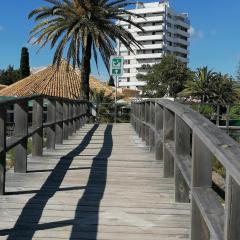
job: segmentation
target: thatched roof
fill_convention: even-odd
[[[70,66],[68,71],[66,72],[67,62],[63,60],[59,68],[53,65],[48,66],[47,68],[40,71],[7,87],[0,91],[0,96],[29,96],[35,94],[43,94],[45,95],[62,97],[72,99],[80,99],[80,71],[74,69]],[[112,88],[105,85],[93,77],[91,75],[90,80],[90,88],[93,92],[94,88],[98,92],[104,90],[106,95],[112,95]]]
[[[7,85],[0,84],[0,90],[1,90],[7,87]]]

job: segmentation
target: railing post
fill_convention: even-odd
[[[69,126],[68,128],[69,120],[68,122],[69,115],[69,111],[68,106],[69,108],[68,102],[64,101],[63,104],[63,116],[64,120],[63,127],[63,139],[66,140],[68,139],[69,135]]]
[[[136,131],[138,135],[139,138],[140,136],[140,119],[139,121],[140,115],[140,108],[139,110],[140,103],[138,102],[136,106],[136,113],[137,117],[136,124]]]
[[[155,102],[154,100],[150,102],[150,117],[149,122],[151,126],[150,128],[149,129],[149,141],[150,151],[155,151]],[[152,127],[154,127],[154,130],[151,128]]]
[[[145,118],[145,102],[141,102],[140,107],[141,105],[141,137],[144,142],[145,139],[145,122],[144,124]]]
[[[27,136],[28,132],[28,101],[21,102],[17,103],[16,103],[14,107],[14,119],[15,117],[14,123],[15,121],[14,137],[19,138],[23,138],[18,145],[14,148],[15,152],[15,172],[22,173],[26,173],[27,171],[27,150],[28,140]]]
[[[73,108],[72,103],[69,103],[69,116],[68,114],[69,118],[69,126],[68,124],[69,130],[69,135],[72,136],[73,134],[73,119],[72,121],[73,113]]]
[[[80,104],[81,103],[77,102],[76,107],[76,113],[77,117],[76,122],[76,130],[79,130],[80,126],[80,116],[79,118],[80,112]]]
[[[175,118],[175,114],[166,108],[164,108],[164,112],[163,131],[163,140],[164,144],[163,151],[164,173],[164,177],[166,178],[170,178],[174,176],[174,159],[173,155],[174,149],[172,149],[172,147],[174,144],[174,134]]]
[[[149,146],[149,128],[148,124],[150,123],[150,103],[151,102],[147,101],[145,103],[145,121],[147,124],[145,126],[145,141],[147,146]]]
[[[5,106],[0,106],[0,144],[0,195],[3,195],[5,192],[5,183],[6,165],[6,114],[7,112]]]
[[[191,131],[187,124],[178,116],[175,116],[175,172],[175,201],[178,202],[189,202],[189,187],[178,165],[179,161],[185,161],[185,162],[190,160],[191,136]]]
[[[192,193],[191,202],[192,205],[191,210],[191,240],[210,240],[210,233],[208,228],[199,209],[196,201],[193,196],[194,188],[200,188],[198,187],[207,188],[211,188],[212,184],[212,154],[196,133],[193,133],[192,154],[192,174],[191,195]]]
[[[76,133],[76,110],[77,112],[76,102],[73,102],[73,106],[72,104],[73,110],[73,118],[74,118],[72,122],[73,126],[73,133]]]
[[[55,128],[56,132],[56,144],[63,144],[63,122],[60,122],[56,124]],[[63,102],[61,100],[57,100],[56,103],[56,120],[57,122],[59,121],[63,121]]]
[[[160,104],[156,103],[155,110],[155,130],[156,128],[155,137],[155,159],[158,160],[163,160],[163,108]]]
[[[43,154],[43,99],[42,97],[34,100],[33,101],[32,120],[32,123],[33,129],[37,129],[38,128],[37,132],[32,136],[32,156],[42,156]]]
[[[239,239],[240,235],[240,187],[235,180],[231,177],[229,173],[227,171],[226,188],[225,209],[225,228],[224,230],[225,234],[224,239],[227,240]]]
[[[47,129],[47,148],[50,149],[55,149],[56,136],[55,129],[56,125],[55,124],[50,126]],[[47,110],[47,121],[48,123],[52,123],[56,122],[56,101],[51,99],[50,101],[49,99]]]

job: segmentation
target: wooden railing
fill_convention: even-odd
[[[155,154],[157,160],[162,160],[164,167],[164,177],[174,177],[175,181],[175,202],[191,202],[191,228],[190,239],[195,240],[206,240],[210,239],[225,240],[240,240],[240,148],[238,143],[237,143],[220,129],[201,115],[188,107],[172,101],[159,99],[148,99],[150,100],[132,102],[132,109],[131,122],[137,133],[146,143]],[[217,159],[226,169],[226,195],[224,204],[212,188],[212,166],[213,158]]]
[[[6,152],[14,147],[15,156],[14,167],[15,172],[23,173],[27,173],[27,152],[28,138],[32,137],[32,156],[42,156],[43,150],[44,128],[46,128],[47,149],[54,149],[56,144],[62,144],[64,139],[68,139],[74,132],[84,125],[87,119],[87,110],[89,106],[87,102],[79,100],[72,100],[47,96],[33,96],[29,97],[24,97],[0,102],[0,195],[5,193],[6,156]],[[14,129],[13,136],[9,137],[6,136],[6,131],[7,119],[6,121],[7,109],[13,105],[14,107]],[[32,102],[32,114],[31,112],[32,122],[31,127],[29,124],[29,102]],[[47,120],[43,121],[43,114],[46,109]],[[43,106],[46,101],[46,107]]]

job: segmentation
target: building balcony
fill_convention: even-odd
[[[141,46],[141,50],[150,50],[163,49],[163,44],[150,44],[146,45],[144,44]],[[126,47],[125,46],[121,46],[120,51],[120,52],[124,52],[128,51]],[[136,47],[132,47],[134,48],[133,49],[138,50],[140,49]]]
[[[152,62],[150,63],[144,63],[130,64],[124,64],[124,69],[133,69],[142,68],[143,65],[147,65],[154,66],[152,65],[157,64]]]
[[[157,22],[164,21],[164,16],[151,16],[153,17],[138,18],[133,19],[134,22],[138,23],[153,22]]]
[[[158,58],[162,58],[163,56],[163,54],[161,53],[152,53],[150,54],[140,54],[134,55],[124,56],[125,61],[126,60],[137,59],[149,59]]]
[[[158,6],[156,7],[150,7],[142,8],[131,10],[130,11],[134,13],[141,14],[145,14],[158,13],[160,14],[164,12],[165,10],[165,6]]]
[[[189,58],[185,58],[178,56],[176,56],[176,58],[185,63],[189,63]]]
[[[126,78],[128,77],[132,78],[130,77],[137,77],[135,76],[139,73],[137,72],[133,72],[135,73],[123,73],[122,77]]]
[[[157,35],[153,35],[139,36],[135,36],[135,39],[138,41],[146,41],[159,40],[163,40],[163,34],[159,34]]]
[[[147,32],[152,31],[150,32],[155,31],[163,31],[164,29],[163,25],[161,24],[162,25],[148,26],[144,26],[141,28],[145,29],[143,30]],[[135,27],[131,29],[129,29],[129,32],[133,33],[137,32],[141,32],[141,30]]]

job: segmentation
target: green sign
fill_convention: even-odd
[[[111,56],[110,61],[110,72],[112,76],[122,76],[123,74],[123,61],[124,61],[123,57],[119,56]]]

